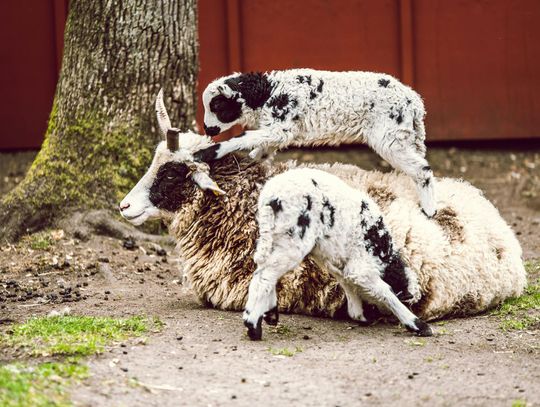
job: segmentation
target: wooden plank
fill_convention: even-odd
[[[401,80],[405,83],[412,87],[414,86],[414,58],[413,35],[413,19],[412,0],[399,0],[400,4],[400,38],[401,76]]]
[[[241,25],[241,21],[240,0],[227,0],[227,24],[228,46],[228,64],[230,72],[242,72],[242,48]]]

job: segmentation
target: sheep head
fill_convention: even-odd
[[[209,147],[213,142],[208,138],[191,132],[183,133],[178,129],[171,126],[170,120],[163,101],[163,93],[161,89],[156,100],[156,113],[160,132],[165,139],[158,144],[151,165],[145,174],[121,202],[119,208],[122,216],[135,225],[139,225],[149,219],[162,217],[164,214],[176,212],[186,203],[193,199],[197,189],[213,192],[217,195],[226,193],[210,178],[208,165],[195,160],[193,154],[201,149]]]

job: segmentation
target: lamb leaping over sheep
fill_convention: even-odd
[[[205,133],[210,136],[217,135],[238,123],[254,130],[248,130],[245,135],[212,146],[199,152],[196,157],[203,161],[218,159],[229,153],[239,150],[251,150],[250,157],[259,159],[269,150],[284,148],[291,145],[336,145],[346,143],[362,142],[367,144],[394,167],[402,171],[415,181],[423,212],[430,218],[436,213],[436,204],[433,173],[425,157],[425,133],[424,122],[425,110],[421,97],[413,90],[390,75],[368,72],[335,72],[306,69],[293,69],[266,73],[237,73],[217,79],[209,84],[203,94]]]

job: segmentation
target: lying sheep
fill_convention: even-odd
[[[278,319],[276,285],[281,277],[298,266],[309,253],[322,268],[326,268],[339,283],[346,295],[349,317],[367,323],[363,312],[362,301],[374,303],[390,310],[406,328],[420,336],[431,336],[432,332],[429,326],[413,314],[401,301],[415,303],[421,298],[417,278],[405,265],[393,243],[377,204],[364,192],[351,188],[337,177],[320,170],[304,168],[291,170],[276,176],[269,180],[261,191],[258,203],[258,219],[260,235],[254,257],[257,268],[250,283],[248,299],[244,313],[244,320],[250,339],[259,340],[262,334],[261,323],[264,316],[268,323],[276,325]]]
[[[364,142],[397,169],[401,170],[415,180],[423,211],[429,218],[436,213],[433,173],[425,158],[425,133],[424,122],[425,110],[421,97],[414,91],[390,75],[368,72],[334,72],[305,69],[293,69],[285,71],[274,71],[267,73],[238,73],[218,79],[209,84],[202,95],[205,109],[204,126],[207,135],[214,136],[236,124],[241,124],[257,130],[247,130],[245,135],[212,146],[198,153],[198,157],[204,161],[218,159],[231,152],[239,150],[251,150],[251,158],[260,158],[269,149],[282,148],[292,145],[337,145],[343,143]]]
[[[163,141],[158,146],[152,163],[147,172],[120,204],[121,214],[133,223],[140,224],[151,217],[160,217],[169,223],[169,232],[176,237],[186,278],[201,301],[215,308],[240,311],[245,307],[249,284],[256,267],[253,258],[258,232],[256,217],[257,202],[262,185],[273,176],[298,166],[293,162],[272,165],[241,158],[233,154],[205,166],[195,161],[193,154],[212,145],[211,139],[192,133],[179,134],[178,130],[172,129],[162,103],[158,97],[158,119],[162,133],[168,135],[169,143]],[[526,282],[520,247],[512,231],[490,202],[483,197],[480,191],[465,182],[443,178],[436,184],[440,209],[433,219],[428,219],[418,210],[414,183],[405,175],[365,171],[355,166],[336,164],[311,166],[335,175],[352,187],[369,195],[379,206],[394,247],[412,273],[417,276],[420,295],[410,308],[421,319],[428,320],[455,315],[472,315],[494,306],[506,298],[520,294]],[[326,269],[318,267],[309,255],[294,271],[283,276],[277,286],[279,311],[333,317],[348,309],[343,291]]]

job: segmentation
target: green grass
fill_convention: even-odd
[[[44,317],[32,318],[28,322],[11,326],[11,334],[0,337],[0,347],[7,346],[22,348],[34,356],[62,355],[67,356],[85,356],[102,352],[105,346],[132,336],[140,336],[152,329],[161,328],[162,323],[158,320],[150,320],[140,316],[123,319],[118,319],[107,317],[70,316],[58,316],[54,317]]]
[[[531,282],[522,296],[508,299],[501,304],[493,313],[503,318],[500,325],[503,330],[525,330],[531,328],[540,328],[540,278],[536,277],[536,281]],[[525,268],[529,274],[537,275],[540,271],[540,260],[534,260],[525,262]]]
[[[525,400],[519,399],[518,400],[514,400],[512,403],[512,407],[525,407],[527,406],[527,402]]]
[[[74,363],[66,363],[48,362],[33,366],[25,366],[21,364],[11,364],[0,366],[0,406],[13,407],[67,406],[71,405],[67,392],[67,387],[82,380],[88,376],[88,367]]]
[[[31,235],[25,236],[22,240],[22,244],[28,244],[32,250],[48,250],[53,244],[53,239],[48,231],[44,231],[40,232]]]
[[[292,350],[287,348],[270,348],[268,349],[271,354],[277,356],[282,356],[291,357],[298,353],[304,352],[302,351],[304,350],[300,347],[296,347],[296,348]]]

